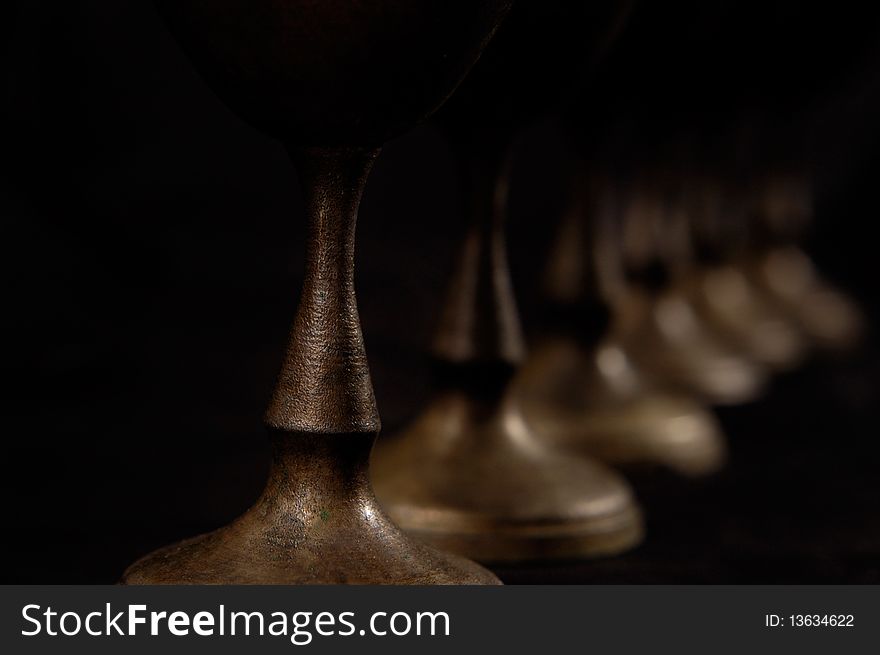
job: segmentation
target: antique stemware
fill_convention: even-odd
[[[595,460],[566,454],[551,447],[521,411],[515,390],[516,376],[526,351],[509,272],[504,233],[511,143],[518,130],[553,105],[589,59],[597,41],[595,33],[607,29],[625,4],[531,0],[516,4],[497,37],[458,94],[437,117],[462,171],[469,222],[433,344],[438,366],[438,393],[423,413],[397,439],[379,440],[374,457],[374,478],[378,497],[391,516],[407,530],[434,544],[483,561],[517,561],[606,555],[630,548],[641,539],[641,517],[628,484],[614,472]]]
[[[749,281],[790,317],[811,343],[823,350],[844,351],[851,349],[858,343],[864,331],[865,320],[858,306],[848,297],[823,279],[809,256],[798,243],[811,222],[813,210],[812,194],[806,175],[792,171],[767,174],[755,184],[755,202],[752,226],[753,235],[751,252],[741,257],[738,263]]]
[[[680,246],[668,266],[678,268],[677,281],[708,328],[737,351],[771,371],[788,370],[801,363],[806,351],[806,344],[793,322],[751,281],[740,263],[747,247],[749,195],[732,172],[723,168],[714,172],[712,162],[703,161],[699,171],[689,170],[682,175],[680,195],[672,215],[679,221]]]
[[[272,439],[272,465],[266,489],[251,509],[225,528],[158,550],[132,565],[122,577],[125,583],[497,583],[497,578],[472,562],[434,550],[400,532],[376,503],[368,476],[369,453],[380,426],[363,343],[353,285],[355,221],[363,187],[381,143],[425,118],[446,99],[474,63],[508,9],[510,0],[395,0],[320,2],[309,0],[161,0],[157,3],[178,40],[220,97],[249,122],[284,142],[295,162],[304,187],[309,220],[306,276],[284,363],[265,418]]]
[[[768,378],[768,370],[716,333],[697,309],[690,294],[693,261],[687,250],[680,250],[682,230],[674,228],[685,223],[676,215],[680,208],[670,197],[668,185],[648,174],[648,181],[637,181],[625,195],[620,219],[622,234],[620,241],[621,261],[625,274],[617,277],[621,282],[612,293],[617,335],[642,370],[669,386],[693,394],[711,404],[731,405],[752,401],[762,392]]]
[[[662,381],[654,380],[636,365],[617,333],[612,315],[614,280],[620,269],[614,264],[614,223],[618,219],[619,191],[609,176],[583,167],[576,174],[572,188],[572,199],[561,224],[548,263],[546,278],[547,315],[555,317],[520,376],[518,390],[526,418],[541,426],[543,435],[555,444],[574,451],[588,453],[614,465],[627,468],[664,467],[686,476],[701,476],[717,471],[725,460],[726,444],[715,416],[691,396],[663,388]]]

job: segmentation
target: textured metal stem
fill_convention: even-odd
[[[380,426],[361,330],[354,289],[354,251],[357,210],[364,186],[379,149],[300,149],[293,152],[304,190],[310,222],[305,279],[301,298],[281,371],[264,421],[270,428],[288,432],[333,434],[378,433]]]

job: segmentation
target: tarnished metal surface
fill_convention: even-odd
[[[336,151],[316,150],[294,151],[294,158],[306,196],[306,206],[311,222],[306,259],[307,272],[284,361],[265,418],[266,424],[271,428],[292,432],[342,434],[355,432],[378,433],[380,426],[361,330],[354,289],[354,252],[357,209],[367,176],[379,151],[344,150]]]
[[[273,461],[266,489],[252,508],[231,524],[216,531],[161,549],[129,567],[123,580],[129,584],[321,584],[325,583],[478,584],[498,582],[490,573],[469,561],[436,551],[404,535],[377,506],[368,481],[367,462],[373,439],[372,433],[323,435],[274,432],[273,436]]]
[[[361,333],[354,292],[354,249],[357,206],[379,142],[424,118],[444,100],[472,64],[509,5],[508,0],[389,0],[367,3],[317,3],[304,0],[259,1],[247,0],[163,0],[160,4],[179,39],[218,93],[248,120],[281,139],[288,146],[302,178],[310,221],[307,266],[302,296],[281,373],[265,418],[273,440],[273,464],[266,489],[253,507],[229,526],[153,553],[132,565],[122,577],[125,583],[292,583],[498,584],[496,577],[472,562],[434,550],[404,535],[386,516],[375,502],[368,474],[369,451],[380,426]]]

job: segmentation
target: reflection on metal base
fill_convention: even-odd
[[[393,525],[376,503],[368,481],[367,464],[373,434],[284,436],[274,439],[271,477],[261,497],[251,509],[225,528],[160,549],[131,565],[122,578],[125,584],[499,584],[495,576],[478,565],[451,554],[441,553],[410,538]]]
[[[753,282],[768,293],[784,311],[793,317],[808,338],[821,348],[840,351],[849,350],[857,344],[864,331],[864,317],[853,301],[823,281],[807,255],[796,247],[773,249],[755,263],[748,266]]]
[[[694,394],[712,404],[723,405],[741,404],[755,399],[762,391],[767,381],[767,372],[765,368],[741,355],[722,342],[702,324],[690,303],[678,291],[670,290],[655,300],[632,291],[620,302],[618,314],[621,342],[640,368],[663,385],[678,388]]]
[[[726,455],[726,445],[718,423],[711,413],[687,396],[646,389],[623,350],[615,344],[606,342],[591,355],[572,340],[559,338],[545,343],[535,350],[519,376],[517,387],[524,414],[539,434],[555,446],[591,455],[618,467],[662,466],[685,476],[699,476],[713,473],[723,465]]]
[[[379,500],[392,518],[408,532],[436,546],[486,563],[581,558],[615,554],[633,547],[642,539],[642,518],[626,481],[597,461],[565,455],[539,442],[511,400],[502,403],[501,409],[482,404],[461,391],[449,391],[440,395],[406,433],[393,440],[379,441],[373,460],[374,480]]]
[[[685,286],[685,293],[691,298],[709,328],[734,347],[759,363],[774,369],[785,370],[791,369],[803,360],[806,350],[806,345],[800,332],[787,315],[772,304],[767,302],[766,294],[749,280],[743,270],[733,266],[721,266],[700,271]]]

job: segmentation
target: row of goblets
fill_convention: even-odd
[[[400,525],[437,545],[488,562],[595,556],[625,551],[641,539],[641,522],[633,495],[623,480],[605,465],[621,470],[661,466],[685,476],[710,475],[725,463],[726,442],[709,406],[743,404],[760,396],[774,373],[798,366],[812,349],[843,351],[855,345],[862,328],[862,317],[850,300],[823,281],[797,242],[812,212],[809,182],[796,172],[769,173],[745,188],[704,173],[677,178],[665,168],[625,181],[583,172],[574,178],[571,203],[562,220],[546,275],[547,308],[541,336],[527,357],[515,358],[498,345],[507,336],[499,323],[469,308],[469,290],[479,286],[473,233],[465,245],[434,351],[446,365],[440,372],[441,391],[420,418],[401,435],[380,440],[374,459],[374,480],[381,501]],[[497,343],[474,341],[472,324],[481,321],[496,332]],[[504,178],[497,180],[496,198],[506,193]]]
[[[567,227],[585,238],[563,238],[553,288],[561,328],[528,361],[507,266],[503,229],[507,195],[507,152],[516,131],[545,110],[562,87],[579,77],[593,53],[595,20],[616,21],[622,3],[518,1],[489,50],[437,118],[457,155],[468,190],[470,221],[433,348],[438,360],[438,396],[408,431],[376,448],[374,478],[382,505],[372,495],[368,462],[379,424],[354,296],[354,229],[361,192],[381,142],[416,124],[437,108],[464,77],[510,8],[510,0],[423,0],[344,3],[165,0],[158,2],[174,33],[218,94],[244,118],[283,141],[293,155],[306,193],[310,232],[304,288],[285,359],[266,417],[273,443],[273,462],[267,488],[252,508],[229,526],[150,554],[127,569],[123,580],[130,583],[495,583],[493,574],[448,550],[486,561],[583,557],[618,552],[637,544],[643,531],[640,512],[625,479],[592,455],[614,463],[657,462],[694,475],[721,465],[723,445],[717,426],[696,398],[735,400],[755,393],[778,352],[764,353],[765,336],[750,333],[757,321],[742,326],[744,307],[803,340],[817,329],[806,309],[813,293],[827,294],[792,250],[777,250],[708,270],[678,252],[690,240],[642,239],[715,217],[689,213],[650,187],[614,192],[582,181]],[[638,283],[646,269],[645,256],[666,264],[667,284]]]

